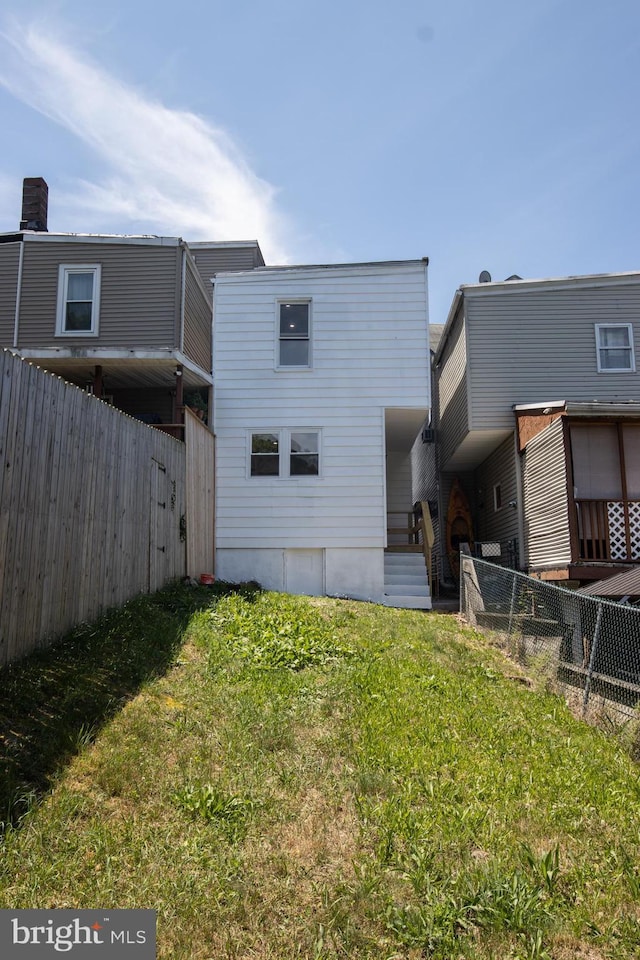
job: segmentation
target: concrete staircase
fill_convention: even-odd
[[[430,594],[424,556],[422,552],[401,552],[396,549],[392,552],[387,550],[384,555],[384,594],[381,602],[387,606],[418,609],[431,609],[432,604]]]

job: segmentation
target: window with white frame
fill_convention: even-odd
[[[60,336],[98,336],[101,269],[100,265],[63,265],[59,266],[56,334]]]
[[[614,324],[596,324],[597,368],[598,372],[608,373],[621,372],[635,372],[635,361],[633,345],[633,329],[631,323],[616,323]]]
[[[250,459],[249,476],[254,477],[278,477],[285,478],[319,476],[320,468],[320,431],[283,429],[278,431],[260,433],[256,432],[250,434]]]
[[[311,354],[310,345],[310,300],[291,300],[278,302],[278,367],[310,367]]]
[[[280,472],[279,437],[278,433],[253,433],[251,437],[251,457],[250,472],[251,476],[279,476]]]
[[[289,476],[317,476],[319,472],[319,437],[317,432],[290,432]]]

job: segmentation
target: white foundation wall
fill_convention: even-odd
[[[216,574],[218,579],[236,583],[255,579],[266,589],[306,595],[330,595],[379,602],[384,591],[384,554],[382,549],[335,548],[321,549],[265,549],[219,548],[216,557]]]

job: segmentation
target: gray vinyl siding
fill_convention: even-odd
[[[20,247],[21,243],[12,243],[0,244],[0,346],[6,347],[13,345],[17,283]]]
[[[178,328],[180,302],[181,250],[176,246],[107,243],[51,242],[42,241],[25,242],[18,346],[25,349],[60,347],[101,347],[153,349],[179,347]],[[100,264],[102,269],[98,337],[55,337],[59,264]]]
[[[477,506],[475,513],[476,524],[475,537],[477,541],[496,541],[503,542],[518,538],[518,509],[509,503],[518,501],[514,438],[511,434],[477,469],[474,476],[474,484]],[[496,485],[500,485],[502,506],[495,510],[494,489]]]
[[[206,299],[199,283],[194,265],[190,261],[187,256],[185,275],[184,332],[184,338],[183,349],[186,356],[207,372],[211,371],[212,363],[211,351],[212,329],[212,311],[211,302]]]
[[[219,246],[190,248],[197,269],[208,293],[212,296],[213,287],[211,281],[216,273],[248,270],[264,265],[258,246],[240,246],[236,247],[231,246]]]
[[[467,359],[466,326],[462,305],[453,323],[448,340],[444,348],[436,374],[439,412],[438,435],[440,462],[444,465],[468,432],[469,422],[467,383]]]
[[[469,363],[470,428],[480,430],[513,426],[513,404],[552,400],[582,401],[596,399],[600,401],[640,400],[640,373],[597,373],[595,323],[633,323],[636,369],[640,371],[640,282],[610,281],[599,286],[576,282],[561,289],[529,287],[521,290],[500,289],[493,292],[465,291]]]
[[[563,421],[560,417],[529,442],[524,453],[523,476],[526,554],[528,566],[533,570],[565,565],[571,562],[571,552],[568,511],[567,483],[563,428]]]

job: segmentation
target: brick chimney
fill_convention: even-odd
[[[24,178],[23,185],[22,216],[20,223],[20,230],[29,230],[47,232],[48,186],[42,177]]]

